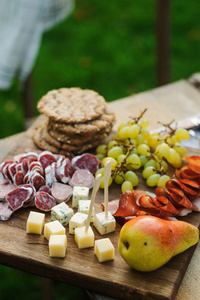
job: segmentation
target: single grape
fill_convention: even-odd
[[[120,130],[124,127],[128,125],[127,123],[121,123],[118,127],[118,134]]]
[[[148,161],[148,157],[145,155],[141,155],[139,156],[141,163],[141,167],[143,167]]]
[[[167,143],[168,143],[170,147],[174,145],[176,143],[181,141],[174,135],[170,136],[172,137],[167,138]]]
[[[124,172],[121,172],[115,176],[114,181],[119,185],[123,183],[125,179],[124,174]]]
[[[133,190],[133,186],[131,182],[129,181],[124,181],[121,186],[121,189],[122,193],[123,193],[129,190]]]
[[[149,121],[145,119],[144,119],[140,121],[140,124],[141,128],[144,128],[148,127],[149,123]]]
[[[159,145],[161,136],[160,135],[159,133],[152,133],[154,134],[150,134],[148,141],[148,145],[152,148],[154,148]]]
[[[189,139],[190,135],[188,131],[186,129],[182,128],[177,128],[174,134],[175,134],[175,137],[180,140],[185,140]]]
[[[117,161],[120,165],[121,163],[126,157],[126,155],[125,154],[121,154],[117,156]]]
[[[145,144],[139,144],[137,148],[138,154],[141,155],[147,155],[150,150],[149,146]]]
[[[186,155],[187,151],[185,147],[180,143],[175,143],[175,146],[174,144],[173,149],[181,156],[182,156]]]
[[[150,176],[147,178],[146,184],[150,187],[154,187],[157,186],[158,180],[160,179],[161,175],[159,174],[154,174]]]
[[[156,167],[156,162],[157,164],[156,160],[152,159],[148,160],[148,161],[144,166],[145,169],[147,167],[150,166]]]
[[[135,124],[134,124],[130,126],[129,129],[129,136],[128,137],[132,139],[136,138],[139,133],[140,129],[139,125]]]
[[[100,188],[104,189],[105,185],[104,186],[104,181],[105,179],[103,175],[100,180]],[[113,180],[111,177],[110,177],[108,181],[108,186],[110,186],[112,184]]]
[[[96,154],[96,156],[100,161],[104,160],[102,159],[105,158],[105,155],[98,153],[100,154]]]
[[[104,167],[107,161],[111,160],[111,170],[114,170],[116,165],[117,165],[117,162],[114,158],[110,157],[105,157],[102,161],[102,167]]]
[[[109,150],[117,145],[117,142],[115,140],[111,140],[111,142],[110,140],[107,146],[107,150]]]
[[[163,143],[159,144],[156,148],[155,152],[157,155],[158,153],[160,157],[164,157],[166,158],[169,153],[169,149],[170,149],[168,144],[166,143]]]
[[[150,134],[149,130],[145,129],[141,129],[141,131],[140,132],[144,139],[147,140],[149,138]]]
[[[170,177],[167,175],[162,175],[159,179],[157,183],[158,188],[159,187],[161,187],[165,188],[166,186],[166,182],[170,180]]]
[[[133,154],[138,154],[137,148],[133,148],[131,152],[130,151],[130,155]]]
[[[128,126],[124,126],[123,129],[122,127],[118,133],[119,137],[123,139],[126,139],[130,137],[129,130],[130,127]]]
[[[127,159],[127,164],[128,164],[134,169],[139,169],[141,166],[141,162],[139,156],[136,154],[132,154],[128,156]]]
[[[142,134],[138,134],[135,138],[137,143],[137,145],[143,144],[144,142],[144,138]]]
[[[162,173],[166,173],[168,169],[168,165],[166,161],[165,160],[161,160],[158,162],[156,162],[156,166],[155,166],[157,170],[162,171]]]
[[[145,168],[144,169],[142,173],[142,177],[145,179],[146,179],[151,176],[151,175],[156,174],[157,170],[156,171],[155,167],[151,166],[149,166]]]
[[[130,181],[132,183],[133,187],[137,186],[139,182],[137,175],[132,171],[127,171],[124,176],[124,177],[126,181]]]
[[[178,153],[173,149],[171,147],[169,150],[169,153],[166,158],[169,163],[171,164],[175,163],[178,157]]]
[[[95,177],[99,174],[101,174],[103,177],[104,173],[104,168],[102,168],[104,167],[100,168],[96,171],[95,176]]]
[[[99,154],[103,154],[105,157],[107,150],[107,145],[103,144],[101,145],[99,145],[96,149],[96,153]]]
[[[182,164],[182,160],[180,155],[177,153],[177,156],[176,161],[175,161],[171,163],[174,168],[181,168]]]
[[[120,155],[123,154],[123,150],[122,148],[118,146],[116,146],[112,147],[109,151],[108,149],[107,156],[109,157],[116,158]]]

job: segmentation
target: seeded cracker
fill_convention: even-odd
[[[61,89],[49,91],[46,95],[44,95],[38,103],[37,107],[40,113],[41,113],[48,117],[57,122],[72,123],[79,123],[88,121],[99,117],[104,111],[106,104],[105,99],[96,92],[91,90],[86,90],[88,89],[83,90],[79,88],[59,88]]]

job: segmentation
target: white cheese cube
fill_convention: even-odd
[[[51,235],[49,241],[49,253],[50,257],[65,257],[66,255],[67,243],[67,239],[66,235]]]
[[[73,209],[68,206],[65,202],[63,202],[55,206],[51,209],[51,219],[53,220],[57,220],[64,226],[66,226],[69,222],[69,221],[74,214],[74,213]]]
[[[79,200],[78,208],[78,212],[79,212],[87,214],[89,213],[89,211],[91,200]],[[92,211],[90,222],[94,222],[95,210],[93,206]]]
[[[109,238],[103,238],[105,239],[96,240],[95,243],[94,251],[100,263],[101,262],[107,261],[109,260],[113,260],[114,258],[115,250],[113,245]]]
[[[82,213],[78,212],[76,213],[72,216],[72,217],[69,222],[69,233],[71,234],[75,234],[75,228],[84,226],[86,225],[87,215],[87,214]]]
[[[77,244],[79,249],[87,248],[89,247],[93,247],[94,245],[94,234],[91,227],[89,225],[87,233],[86,231],[85,233],[85,227],[86,226],[82,227],[75,228],[75,240]]]
[[[87,200],[89,196],[89,189],[88,187],[74,186],[73,190],[72,203],[72,207],[74,207],[78,208],[78,201],[82,199],[83,200]]]
[[[97,214],[95,214],[94,223],[95,228],[96,228],[101,235],[109,233],[115,231],[116,223],[115,219],[109,211],[108,212],[108,216],[109,217],[105,218],[105,213],[104,211]]]
[[[30,211],[28,219],[27,218],[26,231],[27,233],[40,234],[41,234],[44,226],[45,215],[46,214],[32,211]]]
[[[50,222],[45,224],[44,229],[44,237],[48,240],[49,240],[51,235],[64,235],[66,231],[62,224],[57,220]]]

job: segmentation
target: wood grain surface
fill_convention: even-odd
[[[68,233],[68,227],[66,227],[68,243],[66,258],[49,258],[48,243],[44,236],[26,234],[26,223],[30,208],[26,209],[21,209],[13,214],[9,221],[0,221],[0,263],[15,268],[20,269],[41,276],[62,281],[93,291],[106,295],[121,299],[174,299],[176,295],[189,263],[196,247],[194,246],[173,258],[163,267],[153,272],[145,273],[137,272],[132,269],[124,262],[119,253],[117,247],[120,226],[118,224],[115,232],[107,235],[111,240],[116,250],[115,259],[104,263],[99,263],[92,248],[79,250],[74,240],[74,237]],[[158,126],[157,121],[159,120],[164,123],[176,117],[177,121],[187,117],[198,112],[197,108],[199,104],[199,92],[194,89],[185,81],[181,81],[172,87],[169,86],[146,93],[116,101],[111,104],[116,114],[117,118],[116,128],[120,122],[127,121],[128,115],[138,116],[138,113],[148,106],[147,118],[150,120],[152,130]],[[28,148],[32,149],[35,148],[32,138],[34,128],[40,124],[45,117],[40,116],[29,130],[26,131],[18,140],[17,144],[13,145],[11,150],[5,158],[12,158],[16,154],[24,152]],[[198,227],[200,224],[200,214],[194,212],[182,219]],[[113,185],[109,189],[109,201],[119,197],[120,193],[120,187]],[[95,205],[96,213],[101,211],[100,205],[103,201],[103,192],[101,189],[97,194]],[[193,154],[199,155],[199,149],[188,148],[188,155]],[[148,190],[142,179],[137,189]],[[181,101],[186,102],[190,101],[190,110],[185,109]],[[95,240],[106,236],[100,236],[94,227]],[[50,213],[46,213],[46,222],[50,221]],[[32,210],[37,211],[34,207]]]

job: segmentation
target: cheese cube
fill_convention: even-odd
[[[65,257],[66,255],[67,243],[67,239],[66,235],[51,235],[49,241],[49,251],[50,257]]]
[[[101,262],[107,261],[109,260],[113,260],[114,258],[115,250],[113,245],[109,238],[103,238],[105,239],[96,240],[95,243],[95,247],[94,251],[100,263]]]
[[[87,214],[89,213],[89,211],[91,200],[79,200],[78,211],[79,212]],[[94,220],[95,210],[93,206],[91,217],[90,222],[94,222]]]
[[[115,231],[116,223],[115,219],[109,211],[108,212],[108,216],[109,217],[105,218],[105,212],[101,212],[97,214],[95,214],[94,223],[95,228],[96,228],[101,235],[109,233]]]
[[[91,227],[89,225],[87,233],[86,231],[85,233],[85,226],[83,227],[75,228],[75,240],[77,244],[79,249],[87,248],[89,247],[93,247],[94,245],[94,234]]]
[[[75,234],[75,228],[84,226],[86,225],[87,215],[87,214],[82,213],[78,212],[76,213],[72,216],[72,217],[69,222],[69,233],[71,234]]]
[[[45,224],[44,229],[44,237],[48,240],[49,240],[51,235],[64,235],[66,231],[62,224],[57,220],[50,222]]]
[[[57,220],[64,226],[66,226],[69,222],[70,218],[72,217],[74,213],[73,209],[68,206],[65,202],[63,202],[55,206],[51,209],[51,219],[53,220]]]
[[[40,234],[41,234],[44,226],[45,215],[46,214],[32,211],[30,211],[28,219],[27,218],[26,231],[27,233]]]
[[[78,208],[78,201],[82,199],[83,200],[87,200],[89,196],[89,189],[88,187],[74,186],[73,190],[72,203],[72,207],[74,207]]]

